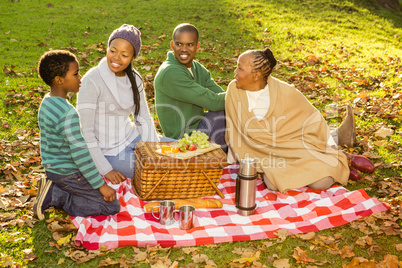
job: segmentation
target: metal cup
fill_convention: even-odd
[[[153,207],[151,212],[153,216],[154,217],[159,220],[159,223],[165,225],[172,225],[175,221],[173,215],[174,215],[175,207],[175,202],[170,200],[166,200],[160,202],[159,206],[157,206]],[[154,213],[154,209],[159,207],[159,217],[155,216]]]
[[[191,205],[183,205],[181,206],[180,206],[179,210],[175,210],[174,212],[178,212],[179,214],[179,223],[180,229],[185,230],[189,230],[194,227],[194,220],[195,216],[194,215],[195,207]]]

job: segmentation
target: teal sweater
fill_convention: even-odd
[[[224,110],[226,92],[218,85],[213,80],[209,71],[202,65],[194,60],[191,68],[194,78],[188,69],[175,58],[173,52],[168,52],[166,61],[160,67],[156,75],[154,83],[155,91],[155,100],[156,110],[161,127],[165,136],[176,139],[183,137],[184,133],[189,133],[196,128],[205,115],[204,110],[219,111]]]
[[[74,107],[66,99],[59,97],[50,97],[48,93],[44,98],[40,106],[38,114],[38,119],[40,130],[40,147],[42,160],[42,164],[46,171],[61,175],[70,175],[79,172],[81,172],[95,190],[104,184],[104,181],[96,168],[92,159],[89,153],[87,145],[81,133],[79,119],[77,112]]]

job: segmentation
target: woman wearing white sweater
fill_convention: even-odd
[[[77,98],[77,104],[83,135],[87,143],[92,157],[101,175],[113,183],[117,184],[134,176],[134,151],[135,143],[139,141],[159,141],[153,121],[150,115],[141,77],[132,67],[132,63],[140,51],[141,45],[140,31],[132,25],[124,24],[109,36],[107,54],[96,67],[89,70],[83,78],[81,88]]]

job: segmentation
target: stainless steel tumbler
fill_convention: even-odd
[[[195,211],[195,207],[191,205],[183,205],[181,206],[180,206],[179,210],[175,210],[174,213],[177,212],[179,213],[179,225],[180,229],[185,230],[189,230],[193,228],[194,226],[194,221],[195,217],[194,213]]]
[[[159,223],[165,225],[171,225],[176,222],[175,221],[173,215],[173,213],[175,209],[175,202],[170,200],[166,200],[160,202],[159,206],[157,206],[153,207],[151,212],[153,216],[154,217],[159,220]],[[155,216],[154,211],[155,208],[159,208],[159,217]]]

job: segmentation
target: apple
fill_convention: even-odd
[[[196,144],[195,143],[191,143],[190,147],[189,145],[189,150],[192,151],[196,150],[197,148]]]

